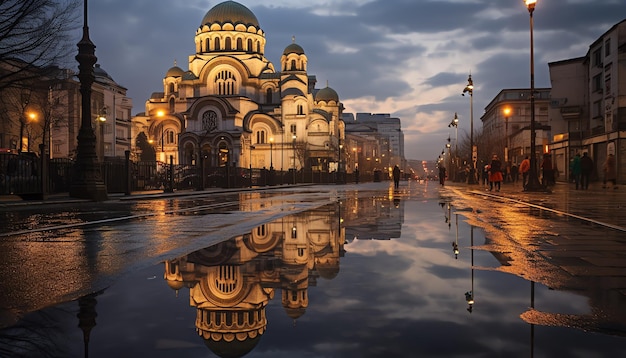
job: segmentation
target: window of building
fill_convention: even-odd
[[[218,51],[221,50],[220,38],[218,38],[216,37],[214,41],[214,51]]]
[[[247,42],[247,51],[249,52],[253,52],[253,43],[252,39],[248,39]]]
[[[290,132],[293,134],[297,133],[296,132],[296,125],[294,124],[293,123],[290,127]]]
[[[240,38],[239,37],[236,41],[236,46],[238,51],[242,51],[243,49],[243,40]]]
[[[173,145],[176,144],[176,135],[174,130],[170,129],[166,129],[164,134],[164,138],[165,144],[169,145]]]
[[[298,115],[302,115],[304,114],[303,105],[298,105],[297,108],[297,113]]]
[[[594,76],[592,80],[592,91],[595,92],[601,92],[602,90],[601,78],[601,74],[597,74],[599,75]]]
[[[593,65],[597,67],[602,66],[602,60],[601,49],[598,49],[593,52]]]
[[[225,50],[228,51],[232,50],[232,41],[230,37],[227,37],[225,40]]]
[[[256,134],[256,143],[259,144],[265,144],[266,142],[266,134],[265,130],[258,130]]]
[[[273,99],[273,93],[272,88],[268,88],[266,91],[266,103],[272,103]]]
[[[175,92],[175,88],[174,83],[170,83],[168,89],[168,93],[170,94]]]
[[[610,38],[605,41],[605,57],[609,56],[611,53],[611,43]]]
[[[220,71],[217,75],[215,79],[216,88],[219,95],[231,95],[235,94],[235,85],[236,83],[234,75],[230,72],[225,70],[224,71]]]
[[[295,60],[291,60],[291,66],[290,70],[292,70],[292,71],[297,69],[296,65],[296,61]]]

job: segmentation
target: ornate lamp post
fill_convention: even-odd
[[[269,184],[271,185],[275,184],[273,182],[274,171],[273,164],[273,144],[274,138],[272,137],[269,138],[270,146],[270,159],[269,178]]]
[[[91,101],[92,85],[95,79],[93,67],[97,61],[95,54],[95,45],[90,41],[87,17],[88,11],[87,0],[84,0],[84,17],[83,34],[82,38],[77,45],[79,50],[76,59],[79,65],[79,72],[78,77],[80,82],[81,104],[81,125],[77,139],[78,140],[76,162],[74,167],[75,171],[74,179],[70,188],[69,193],[71,197],[102,201],[108,199],[106,187],[102,178],[100,165],[97,160],[96,149],[95,147],[96,139],[91,123]]]
[[[531,167],[529,173],[528,184],[525,190],[528,191],[533,191],[544,190],[538,180],[536,152],[535,148],[536,142],[535,104],[534,73],[534,56],[533,21],[533,14],[537,0],[524,0],[526,6],[529,12],[530,22],[530,105],[531,109],[530,134],[531,138],[530,139],[530,165]]]
[[[473,91],[474,87],[472,78],[470,73],[468,79],[468,83],[464,89],[462,95],[464,96],[468,92],[470,96],[470,159],[471,161],[470,174],[468,178],[468,184],[476,184],[475,176],[476,174],[476,161],[474,144],[473,137]]]

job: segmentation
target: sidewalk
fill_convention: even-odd
[[[626,232],[626,187],[620,186],[616,189],[602,189],[602,182],[595,182],[591,184],[588,190],[576,190],[574,184],[558,182],[546,192],[526,192],[522,190],[521,182],[502,184],[500,192],[490,191],[483,184],[469,185],[462,183],[445,182],[447,186],[466,189],[469,194],[507,198],[513,202],[518,201],[547,208],[557,212],[562,212],[581,219],[585,218],[591,221],[617,226]]]

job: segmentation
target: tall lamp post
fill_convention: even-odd
[[[249,149],[249,173],[250,187],[251,189],[253,185],[251,184],[253,183],[252,178],[253,173],[252,172],[252,151],[257,148],[253,145],[250,145]]]
[[[534,72],[534,53],[533,30],[533,14],[537,0],[524,0],[525,3],[529,12],[530,22],[530,105],[531,109],[530,136],[530,168],[528,182],[528,186],[524,189],[527,191],[535,191],[544,189],[539,182],[537,170],[537,162],[535,146],[536,139],[535,106]]]
[[[273,174],[274,170],[273,165],[273,144],[274,138],[272,137],[269,138],[270,146],[270,159],[269,178],[269,184],[271,185],[275,184],[273,182]]]
[[[106,106],[101,109],[101,112],[97,118],[100,131],[100,158],[101,162],[104,162],[105,152],[104,137],[105,139],[105,123],[107,119],[106,117],[107,115],[107,111]]]
[[[476,174],[476,164],[475,151],[473,137],[473,91],[474,87],[472,78],[470,73],[468,79],[468,83],[464,89],[462,93],[463,97],[468,92],[470,96],[470,157],[471,163],[470,171],[468,179],[468,184],[476,184],[475,176]]]
[[[505,162],[509,162],[510,139],[508,132],[508,123],[511,112],[511,108],[510,107],[506,107],[503,109],[503,113],[505,117],[505,137],[506,141],[504,153],[504,158]]]
[[[297,137],[294,133],[292,136],[292,140],[293,160],[293,184],[297,183],[296,182],[296,141]]]
[[[97,61],[95,54],[95,46],[90,39],[87,18],[88,11],[87,0],[84,0],[84,17],[83,34],[81,39],[77,45],[78,49],[78,53],[76,59],[79,65],[79,72],[78,77],[80,82],[81,104],[81,124],[77,138],[78,143],[77,150],[74,179],[71,185],[69,193],[71,197],[94,200],[92,201],[105,201],[108,197],[106,187],[102,178],[100,165],[97,161],[95,142],[95,136],[91,121],[91,101],[92,85],[95,79],[94,72],[94,66]]]
[[[455,112],[454,118],[448,126],[449,128],[454,126],[455,130],[455,157],[454,155],[455,170],[453,174],[453,180],[456,181],[456,173],[458,172],[457,163],[456,159],[458,155],[458,125],[459,121],[457,113]]]

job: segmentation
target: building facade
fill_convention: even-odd
[[[550,147],[554,154],[557,163],[561,163],[567,171],[567,163],[578,153],[587,152],[596,164],[595,179],[603,179],[602,165],[610,153],[615,156],[618,182],[626,184],[626,19],[611,28],[590,45],[589,49],[584,57],[570,59],[549,63],[550,75],[553,92],[553,104],[550,115],[555,125],[554,137]]]
[[[337,165],[344,126],[341,117],[343,107],[336,92],[331,88],[315,89],[316,78],[307,72],[308,59],[303,49],[294,40],[284,50],[278,72],[264,54],[266,40],[257,18],[248,8],[234,1],[226,1],[215,6],[207,12],[195,34],[195,53],[188,57],[188,70],[184,70],[176,65],[168,70],[163,79],[163,91],[154,93],[146,103],[145,112],[133,117],[134,139],[138,132],[143,132],[152,143],[156,143],[157,161],[172,161],[176,164],[200,165],[205,168],[233,167],[283,170],[307,168],[332,171]]]
[[[493,153],[497,154],[503,161],[518,164],[523,160],[525,156],[531,154],[530,126],[531,120],[530,89],[502,89],[485,108],[485,112],[481,118],[483,130],[481,143],[479,143],[478,156],[479,163],[488,163]],[[549,115],[551,92],[550,88],[535,88],[535,131],[536,135],[535,146],[536,158],[541,158],[542,154],[548,152],[550,143],[552,122]]]

